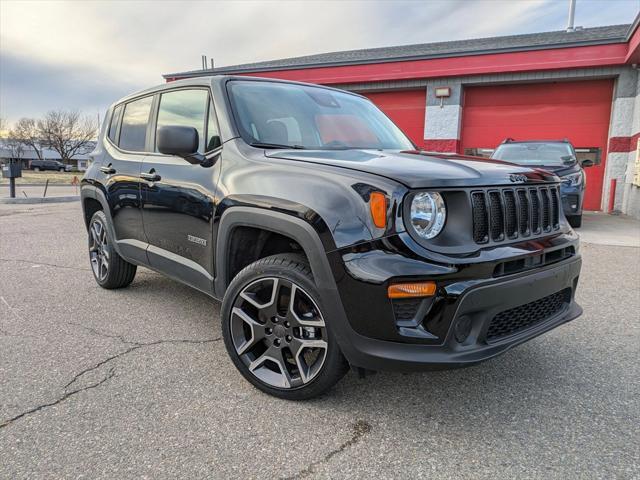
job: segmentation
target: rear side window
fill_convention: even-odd
[[[121,149],[132,151],[145,151],[146,133],[153,97],[147,97],[128,103],[124,106],[124,111],[120,133],[119,145]]]
[[[199,144],[198,153],[204,153],[205,149],[205,121],[208,98],[208,92],[205,90],[180,90],[165,93],[161,95],[160,103],[157,120],[157,129],[166,126],[186,126],[195,128],[198,132]]]
[[[113,143],[117,143],[117,139],[116,137],[118,124],[122,110],[123,106],[119,104],[113,111],[109,127],[108,137]]]

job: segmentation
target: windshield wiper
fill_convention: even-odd
[[[254,142],[249,144],[250,146],[258,148],[273,149],[305,149],[305,147],[300,145],[291,145],[272,143],[258,142]]]

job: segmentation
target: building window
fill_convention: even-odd
[[[484,148],[465,148],[464,153],[466,155],[483,157],[487,158],[490,158],[494,151],[494,149]]]
[[[601,149],[596,147],[575,147],[576,157],[579,163],[585,160],[591,160],[595,165],[599,165],[601,162]]]

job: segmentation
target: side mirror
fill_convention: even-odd
[[[197,152],[199,141],[198,131],[193,127],[173,125],[158,128],[156,142],[159,153],[178,156],[193,164],[201,164],[206,158]]]
[[[588,159],[586,159],[581,162],[581,166],[584,168],[591,167],[595,165],[595,164],[592,160]]]

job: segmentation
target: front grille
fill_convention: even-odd
[[[554,185],[531,188],[517,188],[489,189],[485,191],[471,191],[471,199],[473,223],[473,237],[475,242],[479,244],[502,241],[546,233],[559,229],[559,212],[560,204],[558,187]]]
[[[505,190],[503,194],[504,198],[505,208],[505,226],[506,234],[507,238],[514,238],[517,233],[517,217],[515,196],[513,191],[509,190]]]
[[[530,205],[529,198],[525,190],[517,190],[518,200],[518,212],[519,234],[524,236],[529,235],[530,230]]]
[[[552,317],[561,311],[566,304],[570,301],[571,289],[566,289],[535,301],[504,311],[496,315],[491,321],[486,336],[487,342],[491,342],[524,330],[534,326]]]
[[[503,239],[504,225],[504,217],[500,192],[489,192],[489,200],[490,204],[489,211],[489,224],[491,235],[491,239],[495,241],[499,241]]]
[[[471,194],[472,201],[473,221],[473,235],[475,243],[484,243],[488,241],[488,221],[486,204],[485,200],[485,196],[483,192],[475,192]]]

